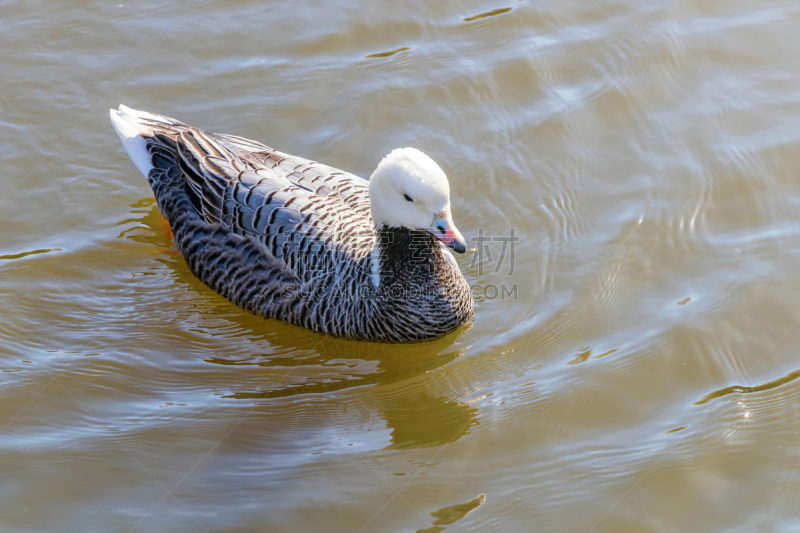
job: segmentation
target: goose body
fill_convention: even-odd
[[[472,293],[448,248],[463,252],[466,243],[451,221],[448,180],[436,163],[416,149],[397,149],[382,160],[369,182],[348,172],[284,153],[241,137],[203,132],[175,119],[122,107],[111,111],[111,121],[136,167],[148,178],[161,212],[171,226],[177,246],[193,272],[209,286],[233,302],[256,313],[324,333],[373,340],[406,341],[438,337],[457,328],[474,313]]]

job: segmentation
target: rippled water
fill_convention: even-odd
[[[275,2],[233,1],[132,2],[0,1],[0,162],[0,289],[4,306],[0,328],[0,528],[4,531],[570,531],[794,531],[800,529],[800,284],[800,4],[776,1],[488,0],[457,2]],[[397,146],[414,145],[432,155],[450,176],[455,220],[465,236],[516,237],[513,266],[498,240],[458,258],[471,284],[507,289],[505,297],[483,298],[471,325],[439,341],[413,345],[384,345],[333,339],[245,313],[197,281],[174,249],[147,184],[124,153],[106,114],[120,103],[173,116],[208,130],[237,134],[367,176],[385,153]]]

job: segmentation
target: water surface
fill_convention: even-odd
[[[800,249],[800,4],[776,1],[536,0],[259,2],[249,0],[156,2],[7,0],[0,19],[0,294],[0,530],[9,531],[431,532],[436,531],[794,531],[800,525]],[[479,243],[458,261],[471,284],[484,288],[473,322],[448,337],[421,345],[386,345],[335,339],[256,317],[229,303],[195,279],[174,249],[146,182],[126,156],[108,121],[108,109],[121,103],[179,118],[207,130],[237,134],[366,176],[393,147],[414,146],[430,154],[449,173],[455,221],[467,238],[516,236],[513,269],[498,240]]]

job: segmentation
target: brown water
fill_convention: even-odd
[[[0,326],[0,531],[451,532],[800,531],[800,179],[800,4],[785,1],[527,0],[296,2],[214,1],[128,2],[13,0],[0,2],[0,228],[0,288],[4,310]],[[245,313],[195,280],[171,244],[146,182],[125,154],[109,123],[107,108],[121,104],[174,116],[208,130],[238,134],[366,176],[389,149],[410,144],[430,153],[450,175],[455,221],[466,236],[516,236],[513,267],[499,240],[458,258],[471,284],[506,289],[507,295],[479,302],[473,324],[437,342],[412,345],[384,345],[332,339]]]

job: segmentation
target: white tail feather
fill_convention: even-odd
[[[111,123],[119,136],[126,151],[138,169],[143,175],[148,176],[149,172],[153,167],[150,155],[147,150],[144,136],[149,136],[152,131],[149,127],[140,123],[141,117],[156,121],[170,123],[163,118],[146,112],[134,110],[121,104],[118,110],[110,109]]]

